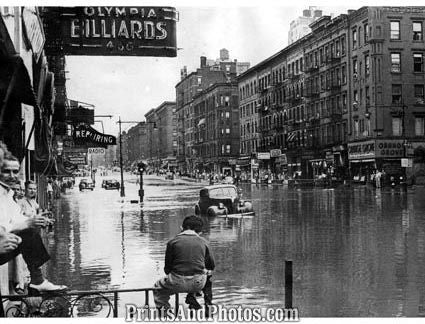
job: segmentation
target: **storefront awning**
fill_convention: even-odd
[[[37,104],[36,98],[28,71],[22,59],[18,54],[10,57],[4,57],[0,59],[0,98],[2,98],[4,103],[3,106],[6,106],[9,100],[13,100],[32,106],[36,106]]]

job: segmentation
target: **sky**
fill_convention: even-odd
[[[164,101],[175,101],[175,86],[180,80],[180,69],[186,65],[189,73],[196,70],[200,63],[200,56],[205,56],[209,59],[217,59],[221,48],[229,49],[230,59],[249,63],[253,66],[287,46],[289,26],[291,21],[302,14],[302,9],[307,9],[308,5],[286,7],[278,6],[260,6],[254,6],[182,6],[175,5],[180,17],[176,27],[178,52],[176,58],[156,57],[66,56],[67,86],[67,98],[95,105],[95,115],[113,115],[112,119],[102,118],[105,133],[118,134],[117,122],[119,115],[123,121],[145,121],[144,115],[150,110],[157,107]],[[349,7],[331,6],[320,6],[324,14],[340,14],[346,12]],[[103,126],[98,121],[94,127],[101,131]],[[133,124],[126,124],[123,130],[129,129]]]

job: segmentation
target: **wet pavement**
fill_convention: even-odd
[[[281,186],[242,184],[244,198],[252,200],[256,216],[236,219],[209,218],[204,235],[211,243],[217,265],[213,282],[214,303],[253,306],[269,306],[284,307],[284,260],[293,260],[294,278],[294,306],[299,307],[300,317],[341,316],[425,316],[425,188],[417,187],[405,192],[395,189],[376,190],[366,186],[332,189],[291,189]],[[126,196],[123,203],[117,190],[105,190],[100,187],[101,179],[97,179],[97,186],[94,191],[79,192],[77,187],[67,192],[57,203],[58,214],[54,231],[49,238],[52,259],[47,270],[49,278],[76,289],[134,288],[151,287],[156,280],[163,276],[164,255],[166,242],[177,233],[184,217],[192,214],[202,184],[180,180],[173,181],[151,176],[145,177],[145,201],[142,208],[129,202],[137,197],[136,177],[127,175]],[[130,293],[121,295],[120,314],[126,302],[141,304],[140,294]]]

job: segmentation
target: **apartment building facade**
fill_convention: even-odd
[[[240,141],[239,132],[239,120],[238,91],[236,82],[229,83],[216,83],[194,97],[193,104],[193,120],[195,125],[193,149],[195,162],[194,167],[200,172],[211,172],[225,174],[227,171],[233,173],[239,153],[239,145]]]
[[[336,178],[367,181],[376,169],[383,170],[389,175],[400,176],[406,171],[411,175],[423,176],[424,144],[424,53],[423,28],[425,11],[423,7],[364,7],[333,18],[325,15],[310,25],[312,32],[239,76],[241,155],[239,163],[249,168],[260,169],[259,173],[276,175],[280,173],[307,178],[328,174]],[[251,159],[250,163],[243,162],[244,158]],[[410,166],[404,170],[402,163]]]

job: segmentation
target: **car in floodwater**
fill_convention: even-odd
[[[240,215],[254,214],[252,203],[248,201],[243,200],[241,196],[241,191],[235,185],[227,184],[218,184],[204,187],[200,191],[200,197],[198,202],[195,206],[195,214],[198,215],[217,216],[224,215],[228,216],[242,214]]]
[[[93,191],[94,189],[94,184],[92,180],[88,178],[84,178],[80,180],[79,185],[79,190],[81,191],[85,190],[89,190]]]
[[[103,180],[102,183],[101,187],[107,190],[115,189],[118,190],[120,189],[120,182],[116,180],[110,179],[112,180]]]

